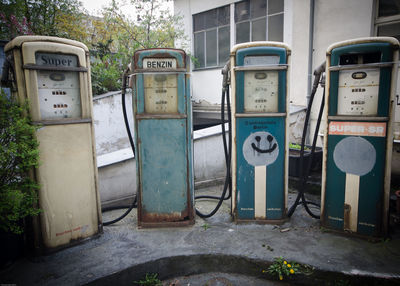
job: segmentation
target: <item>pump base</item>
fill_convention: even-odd
[[[279,225],[283,224],[289,220],[288,218],[278,219],[273,220],[271,219],[236,219],[235,217],[234,222],[237,224],[255,223],[258,224],[272,224]]]
[[[184,227],[194,225],[195,221],[194,219],[189,219],[191,220],[187,220],[172,222],[138,222],[138,228],[154,228],[173,227]]]

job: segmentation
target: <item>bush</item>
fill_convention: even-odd
[[[20,222],[24,217],[36,215],[41,211],[36,207],[38,184],[28,175],[32,168],[37,167],[39,158],[38,143],[34,136],[36,128],[30,124],[30,120],[22,114],[27,111],[27,105],[20,106],[14,99],[8,97],[2,89],[0,89],[0,229],[6,232],[23,233],[23,228]]]
[[[91,69],[92,89],[93,95],[97,95],[105,93],[111,91],[116,91],[121,89],[123,68],[120,66],[119,59],[108,55],[101,58],[96,58],[91,64]]]

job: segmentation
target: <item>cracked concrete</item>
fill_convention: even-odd
[[[315,268],[316,275],[323,279],[325,275],[351,281],[357,275],[372,285],[393,284],[400,283],[400,273],[398,265],[400,260],[400,240],[399,229],[390,240],[375,243],[359,238],[328,232],[319,226],[319,221],[308,216],[303,207],[299,206],[291,219],[283,225],[235,224],[230,217],[230,201],[225,201],[218,213],[209,219],[196,218],[196,224],[190,227],[176,228],[138,229],[135,209],[123,220],[108,227],[104,227],[104,233],[98,238],[47,256],[20,259],[10,268],[0,272],[0,283],[11,283],[19,285],[109,285],[113,283],[117,285],[132,284],[146,273],[158,273],[160,278],[171,283],[177,279],[186,285],[192,281],[213,281],[219,285],[225,285],[221,281],[236,281],[233,285],[245,285],[239,281],[247,276],[249,285],[260,285],[258,279],[263,279],[262,270],[267,268],[275,257],[281,256],[286,259],[309,265]],[[211,209],[216,202],[210,201],[197,201],[196,206],[204,212]],[[204,194],[219,194],[223,186],[218,186],[196,192]],[[104,214],[104,222],[116,216],[122,211],[113,211]],[[289,205],[295,200],[295,193],[289,193]]]

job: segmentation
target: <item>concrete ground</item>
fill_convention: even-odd
[[[282,225],[236,224],[230,218],[230,201],[226,201],[216,215],[208,219],[202,219],[197,216],[195,225],[181,228],[138,229],[135,209],[124,220],[104,228],[104,232],[100,237],[47,256],[20,259],[8,269],[0,271],[0,285],[8,284],[25,285],[135,285],[135,281],[143,280],[145,274],[156,273],[166,285],[290,285],[294,284],[315,285],[400,285],[400,228],[392,235],[392,239],[374,242],[354,237],[328,232],[319,226],[319,221],[308,216],[303,207],[299,206],[290,220]],[[285,278],[282,284],[278,281],[271,281],[265,271],[275,258],[280,256],[289,261],[295,261],[303,265],[308,272],[299,276],[293,275],[289,280]],[[218,186],[196,191],[197,194],[219,194],[223,186]],[[195,206],[205,212],[216,204],[212,201],[198,201]],[[104,213],[103,220],[107,221],[121,213],[121,210]],[[289,192],[289,207],[295,199],[295,193]]]

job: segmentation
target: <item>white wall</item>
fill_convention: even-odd
[[[98,96],[93,99],[93,114],[95,131],[96,145],[96,149],[97,155],[101,155],[122,149],[130,147],[129,140],[123,118],[121,100],[121,91],[116,92],[111,92],[107,94]],[[134,136],[133,129],[132,101],[132,97],[131,93],[126,93],[126,107],[128,119],[133,137]]]
[[[131,198],[135,195],[137,190],[136,181],[136,162],[130,149],[128,148],[97,156],[100,199],[103,206],[107,206],[119,201]],[[197,185],[219,183],[225,177],[226,173],[225,160],[220,126],[215,126],[194,132],[193,152],[194,160],[194,180]]]
[[[333,1],[327,0],[315,0],[314,37],[313,70],[326,60],[326,49],[333,43],[354,38],[373,36],[371,30],[373,18],[373,0],[337,0]],[[313,134],[320,106],[323,91],[319,89],[314,101],[311,117],[311,129]],[[319,132],[322,134],[327,125],[324,121]],[[320,147],[323,142],[319,142]]]
[[[292,104],[305,106],[307,104],[306,99],[308,91],[308,81],[309,51],[310,4],[310,0],[286,0],[285,3],[285,23],[284,21],[285,29],[284,41],[291,47],[292,55],[290,65],[291,70],[290,77],[290,100]]]
[[[222,81],[221,68],[215,68],[213,69],[198,70],[192,72],[192,99],[195,104],[195,109],[201,107],[206,110],[211,105],[220,105],[221,89]],[[183,16],[182,22],[185,33],[188,39],[189,39],[188,44],[191,54],[193,54],[193,44],[191,40],[193,35],[192,22],[192,15],[205,11],[230,4],[239,1],[225,0],[204,0],[200,1],[194,0],[174,0],[174,11],[175,15]],[[178,48],[185,48],[185,43],[180,42],[175,43]]]
[[[221,69],[209,69],[211,70],[195,71],[192,74],[192,99],[196,105],[198,104],[202,105],[206,110],[208,105],[220,105],[221,101],[222,79]]]
[[[306,100],[308,79],[309,41],[309,12],[310,0],[284,0],[284,42],[288,44],[292,47],[291,76],[292,80],[290,86],[290,99],[293,104],[300,105],[306,105]],[[220,93],[222,81],[221,68],[192,71],[192,98],[195,102],[197,107],[207,110],[210,105],[220,105]],[[182,23],[186,36],[189,40],[186,46],[181,42],[176,43],[177,47],[185,48],[188,45],[193,55],[192,31],[192,16],[191,15],[240,1],[238,0],[174,0],[174,14],[183,16]],[[233,30],[235,26],[230,26]]]

